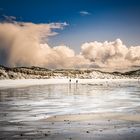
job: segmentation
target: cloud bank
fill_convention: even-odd
[[[69,47],[64,45],[62,46],[50,46],[46,43],[49,36],[52,36],[58,34],[53,30],[57,29],[61,29],[68,24],[64,23],[39,24],[20,22],[15,22],[11,23],[0,23],[0,64],[7,66],[40,66],[50,68],[97,68],[118,69],[122,69],[135,66],[140,66],[140,46],[132,46],[128,48],[119,38],[114,41],[110,42],[107,41],[103,42],[96,42],[98,41],[93,42],[85,43],[81,45],[81,51],[77,54]]]
[[[100,42],[94,41],[96,42],[85,43],[81,46],[82,50],[81,51],[82,55],[92,63],[92,62],[99,66],[100,67],[117,68],[125,68],[135,66],[140,66],[140,46],[130,47],[126,47],[120,39],[116,39],[115,41],[111,42],[106,41],[102,43]]]

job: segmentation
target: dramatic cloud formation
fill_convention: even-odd
[[[75,67],[82,66],[85,61],[86,61],[83,57],[79,55],[75,56],[75,52],[68,47],[66,46],[57,46],[52,48],[47,45],[49,44],[41,44],[48,38],[46,37],[51,36],[57,34],[51,30],[56,29],[60,29],[67,25],[66,23],[62,23],[42,24],[24,23],[20,23],[15,22],[11,23],[0,23],[0,64],[8,66],[32,66],[30,65],[39,66],[43,66],[51,68],[62,68]]]
[[[110,42],[106,41],[102,43],[100,42],[94,42],[84,43],[81,47],[81,51],[79,54],[75,54],[74,50],[71,49],[67,46],[58,46],[50,47],[46,42],[48,37],[58,34],[53,29],[61,29],[68,24],[64,23],[58,23],[44,24],[24,23],[14,22],[12,23],[0,23],[0,64],[8,66],[40,66],[50,68],[97,68],[118,69],[122,69],[135,66],[140,66],[140,46],[133,46],[128,48],[124,45],[120,39],[114,40],[116,41]],[[45,44],[44,42],[45,39]]]
[[[125,67],[131,67],[131,65],[136,64],[134,65],[139,65],[140,63],[140,57],[138,57],[140,54],[139,49],[140,51],[140,48],[138,47],[132,47],[128,48],[124,45],[120,39],[117,39],[117,40],[113,42],[109,42],[105,41],[104,43],[98,42],[92,42],[83,44],[81,48],[82,48],[82,55],[86,58],[90,60],[90,61],[95,63],[100,67],[106,67],[110,68],[115,67],[113,68],[120,67],[118,68]],[[137,50],[139,51],[136,51]]]
[[[121,68],[132,67],[130,66],[135,65],[140,66],[140,46],[131,47],[129,48],[124,45],[120,39],[117,39],[117,40],[113,42],[109,42],[105,41],[104,43],[98,42],[92,42],[83,44],[81,48],[82,48],[82,55],[86,58],[90,60],[90,61],[95,63],[100,67],[117,68],[115,67]]]
[[[21,65],[44,65],[45,57],[44,50],[40,47],[40,43],[44,40],[43,39],[49,36],[57,34],[54,32],[52,32],[52,29],[60,28],[64,28],[62,27],[66,24],[55,23],[49,24],[43,24],[23,23],[18,23],[14,22],[16,23],[0,23],[0,63],[12,66]]]

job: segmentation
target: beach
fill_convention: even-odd
[[[68,79],[47,79],[43,80],[31,79],[27,80],[1,80],[0,83],[0,128],[0,139],[36,139],[59,140],[92,140],[90,139],[99,140],[133,140],[131,139],[139,140],[140,136],[140,100],[139,96],[140,92],[140,85],[138,79],[71,79],[71,83]],[[78,83],[75,81],[78,80]]]
[[[111,84],[113,82],[119,82],[124,84],[126,82],[124,81],[129,82],[133,81],[140,82],[140,80],[138,79],[128,79],[130,78],[122,79],[80,79],[74,78],[76,79],[67,78],[62,78],[60,79],[55,78],[51,79],[17,79],[13,80],[9,79],[4,80],[0,80],[0,88],[11,88],[31,86],[38,85],[59,84],[66,84],[70,83],[72,84],[76,83],[76,80],[78,80],[78,83],[81,84],[104,84],[105,86],[106,82],[107,82]],[[71,79],[71,83],[69,80]]]

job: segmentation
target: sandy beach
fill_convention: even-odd
[[[0,140],[140,140],[140,0],[48,0],[0,0]]]
[[[129,139],[128,140],[134,139],[137,140],[140,138],[140,133],[139,135],[140,129],[140,115],[131,115],[130,117],[128,113],[128,115],[113,113],[114,114],[109,113],[99,114],[101,113],[97,114],[82,114],[72,115],[54,116],[54,117],[43,120],[43,122],[47,122],[51,124],[52,126],[50,127],[54,128],[50,133],[46,133],[48,134],[48,139],[59,139],[57,140],[66,139],[83,140],[87,139],[104,140],[113,140],[111,139],[119,140]]]
[[[139,95],[140,91],[139,82],[137,79],[78,79],[78,83],[76,83],[76,79],[72,79],[70,83],[68,79],[55,79],[37,80],[31,79],[27,80],[0,80],[0,109],[1,107],[0,116],[0,135],[0,139],[9,139],[13,140],[18,139],[36,139],[59,140],[113,140],[111,139],[118,140],[139,140],[140,136],[140,124]]]
[[[134,139],[135,140],[139,140],[140,136],[140,115],[130,115],[132,116],[121,114],[112,114],[106,113],[104,114],[86,114],[68,115],[56,116],[46,119],[39,120],[34,122],[29,122],[25,126],[24,122],[14,123],[9,123],[5,124],[12,130],[6,131],[8,130],[1,130],[1,132],[3,131],[2,135],[0,137],[2,139],[37,139],[58,140],[92,140],[90,139],[99,140],[130,140]],[[34,129],[36,130],[32,130],[32,127],[36,128]],[[12,127],[14,127],[13,131]]]
[[[69,79],[63,78],[65,79],[22,79],[10,80],[12,79],[8,80],[0,80],[0,88],[13,88],[30,86],[37,85],[43,85],[58,84],[70,84],[68,83],[75,84],[76,82],[76,80],[78,80],[78,83],[81,84],[101,84],[105,85],[107,82],[111,84],[112,82],[116,83],[115,82],[119,83],[118,82],[122,83],[129,82],[133,81],[140,82],[139,79],[73,79],[72,78],[70,83],[69,80],[71,79]]]

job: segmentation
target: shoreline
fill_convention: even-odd
[[[87,139],[88,140],[92,139],[99,140],[112,140],[112,136],[115,140],[130,140],[132,139],[139,140],[140,136],[140,121],[139,119],[140,115],[138,114],[133,114],[113,113],[98,113],[96,114],[84,114],[70,115],[72,114],[66,115],[61,115],[56,116],[46,119],[41,120],[41,122],[45,124],[45,123],[49,125],[52,129],[49,129],[47,138],[51,140],[52,139],[62,140],[63,139],[72,139],[83,140]]]
[[[66,104],[62,104],[62,106],[57,106],[59,105],[56,99],[58,95],[54,96],[54,100],[50,98],[51,101],[50,104],[46,104],[48,100],[47,99],[47,94],[43,92],[41,93],[46,96],[41,95],[36,98],[33,98],[34,95],[36,96],[40,94],[35,94],[33,93],[28,95],[31,91],[29,90],[25,96],[23,91],[27,89],[19,90],[21,97],[18,99],[19,96],[13,96],[14,90],[17,91],[15,88],[39,85],[53,85],[51,88],[61,89],[61,85],[59,87],[55,86],[55,85],[64,84],[69,88],[72,83],[72,87],[76,88],[76,87],[80,88],[85,86],[90,89],[96,89],[103,92],[105,87],[111,90],[116,89],[116,94],[119,88],[123,89],[129,87],[128,89],[139,86],[138,79],[77,79],[71,79],[70,83],[68,78],[66,79],[31,79],[9,80],[0,80],[0,87],[1,91],[6,89],[6,91],[12,91],[7,94],[12,96],[3,96],[5,99],[9,99],[6,108],[2,111],[3,119],[7,117],[6,121],[1,121],[1,128],[0,132],[1,134],[0,139],[31,139],[64,140],[92,140],[90,139],[99,140],[112,140],[112,136],[114,140],[133,140],[131,139],[139,140],[140,136],[140,116],[139,105],[130,107],[134,107],[133,112],[129,111],[125,112],[116,110],[108,111],[82,113],[78,113],[78,110],[75,111],[62,114],[52,114],[48,117],[50,110],[46,110],[49,108],[60,108],[60,110],[54,110],[60,112]],[[111,96],[107,96],[106,92],[104,97],[100,94],[101,100],[97,101],[104,101],[104,98],[109,98]],[[124,98],[120,98],[117,100],[124,100],[116,103],[122,103],[122,107],[125,106],[125,102]],[[22,114],[28,119],[17,118],[16,117]],[[74,105],[78,101],[73,98]],[[96,104],[96,100],[89,100]],[[14,120],[14,117],[17,121],[9,121],[9,119]],[[49,91],[47,90],[48,87],[44,89],[45,92]],[[139,94],[139,90],[137,92],[133,95]],[[120,95],[113,96],[114,99]],[[0,92],[4,95],[6,92]],[[129,93],[124,91],[123,94]],[[139,95],[138,96],[137,103],[139,100]],[[7,110],[9,114],[5,114]],[[84,106],[87,105],[81,102]],[[24,102],[25,100],[31,102]],[[115,100],[108,100],[114,102]],[[13,88],[12,90],[7,88]],[[99,108],[103,106],[97,106]],[[131,104],[130,100],[128,103]],[[94,96],[95,98],[99,96]],[[6,100],[4,102],[6,105]],[[55,102],[57,104],[54,106]],[[75,82],[78,80],[78,83]],[[107,89],[107,93],[109,92]],[[14,97],[13,99],[10,97]],[[62,102],[65,100],[61,100]],[[53,100],[53,104],[51,104]],[[112,104],[108,104],[109,106]],[[99,89],[102,88],[102,90]],[[65,93],[65,91],[62,92]]]
[[[48,85],[57,84],[55,85],[60,84],[76,84],[76,81],[77,79],[78,81],[77,85],[78,84],[103,84],[105,82],[106,84],[106,82],[110,83],[115,82],[138,82],[136,81],[140,82],[139,79],[128,79],[130,78],[126,79],[81,79],[75,78],[75,79],[71,79],[71,82],[69,82],[69,80],[70,78],[61,79],[57,79],[53,78],[55,79],[14,79],[16,80],[10,79],[0,80],[0,88],[12,88],[23,87],[39,85]]]
[[[115,112],[105,112],[103,113],[87,113],[73,114],[57,115],[42,119],[41,120],[41,121],[50,122],[57,122],[70,121],[74,122],[81,121],[79,122],[86,121],[90,121],[95,120],[93,121],[97,120],[95,121],[108,120],[113,120],[130,121],[139,122],[140,124],[140,114],[130,114],[119,112],[121,113]]]

